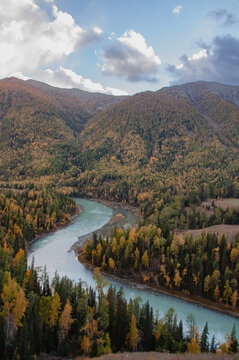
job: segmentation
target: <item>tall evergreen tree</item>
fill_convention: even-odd
[[[201,352],[207,352],[209,351],[209,347],[208,332],[208,324],[206,321],[206,323],[203,330],[200,340],[200,344]]]
[[[234,353],[236,353],[238,350],[238,341],[236,337],[236,325],[234,324],[232,329],[231,336],[230,338],[231,342],[229,349],[229,352]]]
[[[113,286],[111,285],[107,293],[107,298],[109,305],[108,304],[109,318],[109,335],[111,340],[112,348],[114,349],[116,344],[115,343],[115,338],[116,324],[115,315],[116,317],[115,311],[116,313],[116,297],[115,288],[111,287]]]
[[[210,352],[215,353],[216,353],[217,348],[215,340],[215,336],[213,335],[210,346]]]
[[[148,351],[153,350],[155,343],[153,335],[153,312],[149,305],[149,304],[148,300],[147,302],[143,307],[142,311],[141,312],[140,320],[139,322],[142,333],[142,346],[145,351]]]
[[[115,320],[116,324],[115,331],[115,343],[116,351],[121,351],[124,349],[126,338],[126,336],[129,330],[129,322],[127,310],[127,303],[124,297],[123,288],[121,287],[117,294],[116,299],[116,307]]]

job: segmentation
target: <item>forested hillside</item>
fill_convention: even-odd
[[[76,194],[127,202],[141,207],[145,218],[153,217],[164,232],[164,227],[186,229],[194,226],[185,209],[189,206],[193,206],[208,198],[231,197],[239,197],[239,164],[238,160],[239,144],[239,88],[215,83],[198,82],[163,89],[157,92],[145,92],[127,98],[88,93],[77,90],[58,89],[39,82],[9,79],[0,81],[0,101],[1,105],[0,138],[1,142],[0,155],[0,179],[3,186],[22,186],[30,182],[36,183],[39,176],[42,182],[57,186],[71,186]],[[211,222],[201,218],[198,222],[207,226]]]
[[[136,203],[142,199],[153,197],[153,193],[160,193],[168,191],[175,194],[187,194],[194,191],[205,198],[209,196],[238,196],[239,190],[238,183],[239,107],[233,103],[207,88],[207,83],[187,84],[189,95],[184,90],[184,86],[173,87],[161,90],[155,93],[147,92],[136,95],[112,107],[96,116],[86,130],[84,136],[84,148],[81,167],[83,172],[79,179],[80,185],[91,195],[97,195]],[[238,92],[238,88],[228,87],[233,90]],[[215,88],[220,88],[220,84],[215,84]]]
[[[86,93],[79,90],[67,90],[54,88],[39,82],[8,79],[0,81],[0,101],[1,109],[0,132],[1,136],[0,163],[1,167],[0,178],[2,182],[33,180],[41,176],[43,182],[72,186],[82,195],[101,197],[145,206],[145,202],[153,203],[158,210],[160,201],[176,195],[186,196],[188,202],[196,202],[211,197],[239,197],[238,173],[239,125],[239,102],[238,87],[229,86],[213,83],[200,82],[166,88],[154,93],[150,92],[141,93],[128,98]],[[121,101],[115,105],[111,104]]]
[[[92,356],[125,350],[185,352],[216,351],[218,346],[223,353],[237,352],[236,328],[228,335],[224,344],[215,344],[215,338],[208,342],[208,325],[200,335],[192,314],[189,318],[187,329],[183,329],[183,324],[172,309],[160,320],[148,304],[140,304],[139,300],[126,301],[122,290],[109,289],[107,293],[103,293],[104,283],[98,270],[95,275],[98,282],[97,292],[56,275],[51,287],[46,271],[37,272],[33,265],[27,270],[26,259],[27,243],[43,232],[47,232],[70,221],[70,217],[76,210],[75,202],[62,192],[63,187],[72,194],[116,200],[140,206],[143,216],[138,229],[116,229],[109,240],[95,237],[87,243],[83,251],[84,260],[107,271],[155,286],[160,286],[223,304],[234,311],[238,311],[238,253],[238,237],[230,243],[223,237],[204,235],[195,239],[175,236],[171,230],[194,228],[221,223],[238,224],[238,208],[221,209],[212,202],[209,207],[210,214],[197,208],[201,201],[210,198],[239,197],[239,121],[238,88],[210,83],[196,83],[164,89],[155,93],[147,92],[124,99],[84,93],[74,90],[59,90],[40,83],[9,79],[0,81],[0,178],[1,182],[0,207],[0,352],[6,358],[31,360],[42,351],[73,355],[83,354]],[[7,192],[12,187],[14,192]]]
[[[55,175],[72,176],[77,170],[81,148],[80,134],[84,126],[91,117],[94,114],[111,104],[122,100],[122,98],[107,95],[86,93],[79,90],[70,90],[56,89],[45,84],[34,81],[25,82],[14,78],[0,80],[0,177],[1,181],[18,180],[23,181],[27,178],[34,179],[41,176],[47,178],[47,182],[52,182]]]
[[[232,328],[231,334],[227,335],[223,344],[217,344],[206,323],[200,335],[193,313],[188,316],[186,328],[178,317],[173,308],[169,309],[165,316],[161,317],[154,313],[149,303],[143,304],[139,298],[126,301],[122,288],[117,291],[111,286],[106,293],[103,290],[106,284],[98,269],[95,269],[96,291],[80,282],[76,284],[66,277],[61,278],[56,274],[51,285],[45,269],[35,269],[33,263],[27,270],[25,246],[25,240],[30,240],[39,231],[48,231],[54,223],[58,224],[66,221],[75,209],[73,200],[61,194],[43,190],[39,191],[33,190],[15,194],[9,192],[1,196],[0,261],[0,353],[2,359],[10,359],[33,360],[41,352],[49,353],[53,352],[70,357],[82,355],[97,356],[126,350],[135,351],[150,351],[187,352],[216,352],[233,353],[237,351],[236,328]]]

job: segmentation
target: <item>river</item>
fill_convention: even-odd
[[[111,219],[113,212],[110,208],[100,203],[83,199],[76,199],[77,203],[83,208],[83,213],[72,221],[72,223],[65,227],[60,229],[55,232],[40,238],[31,245],[28,256],[28,264],[30,265],[34,255],[34,261],[35,267],[42,267],[46,266],[50,279],[52,279],[56,271],[62,276],[67,276],[75,281],[82,280],[89,286],[95,286],[91,271],[78,262],[74,252],[70,251],[72,244],[76,242],[79,236],[82,236],[97,230],[102,227]],[[148,300],[154,311],[158,310],[160,317],[163,317],[170,307],[174,308],[179,318],[183,320],[184,325],[186,326],[186,319],[190,312],[194,314],[200,332],[201,332],[207,320],[208,323],[210,335],[214,334],[217,341],[221,342],[225,340],[225,333],[231,333],[234,322],[239,332],[239,320],[231,316],[204,308],[170,296],[159,293],[153,292],[143,289],[133,288],[127,285],[107,277],[108,282],[118,289],[122,286],[124,290],[125,296],[128,300],[140,296],[144,303]],[[129,219],[131,219],[130,209],[129,212]]]

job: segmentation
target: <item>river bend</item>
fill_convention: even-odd
[[[92,271],[87,268],[77,261],[74,251],[68,252],[73,243],[77,241],[79,236],[85,235],[103,227],[112,217],[112,210],[108,207],[100,203],[83,199],[76,199],[77,203],[83,208],[83,213],[74,219],[71,224],[39,239],[32,244],[29,250],[28,261],[30,265],[34,255],[34,267],[42,267],[46,266],[50,279],[52,279],[56,271],[62,276],[67,276],[75,281],[82,280],[89,286],[95,287],[95,283],[92,276]],[[186,319],[189,314],[193,313],[200,331],[201,332],[207,320],[209,329],[209,334],[214,334],[217,341],[224,341],[226,333],[231,333],[233,324],[236,323],[237,331],[239,331],[239,320],[231,316],[204,308],[170,296],[142,289],[136,289],[107,277],[107,280],[118,289],[122,286],[124,289],[125,296],[128,300],[140,296],[143,302],[148,301],[155,311],[158,310],[161,318],[171,306],[173,307],[186,326]]]

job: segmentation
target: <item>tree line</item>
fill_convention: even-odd
[[[75,209],[75,202],[66,196],[52,191],[37,191],[33,189],[21,192],[1,194],[0,281],[0,352],[5,359],[32,359],[41,352],[49,353],[55,351],[62,355],[76,355],[83,354],[92,356],[127,350],[134,351],[151,351],[187,352],[211,351],[236,352],[238,346],[234,327],[231,334],[227,336],[225,344],[216,344],[213,336],[210,345],[207,324],[200,336],[192,314],[188,317],[186,329],[173,308],[169,309],[163,318],[154,313],[149,303],[143,304],[139,298],[126,301],[122,288],[118,291],[111,287],[105,292],[105,282],[99,270],[95,270],[96,289],[86,287],[80,280],[77,284],[66,277],[60,278],[57,273],[50,285],[46,269],[35,269],[34,263],[27,269],[26,250],[26,242],[30,240],[41,231],[49,231],[49,219],[55,213],[54,218],[64,222]],[[29,214],[33,220],[37,216],[38,221],[34,224],[26,220]]]
[[[162,318],[156,313],[155,315],[148,302],[142,305],[140,297],[126,302],[122,288],[117,291],[111,286],[107,291],[103,291],[106,283],[99,271],[95,270],[96,289],[88,288],[80,281],[76,284],[66,277],[61,278],[56,274],[50,287],[45,268],[41,273],[35,269],[33,265],[26,272],[23,280],[20,284],[9,271],[1,274],[0,329],[0,350],[4,359],[33,359],[41,352],[49,353],[54,351],[63,356],[87,355],[94,356],[122,351],[149,351],[188,352],[192,353],[211,352],[235,353],[238,349],[235,325],[223,344],[217,344],[214,335],[209,341],[209,331],[207,323],[200,335],[193,314],[188,315],[185,329],[182,320],[178,319],[174,309],[170,308]]]
[[[76,204],[73,199],[68,196],[64,196],[61,192],[54,191],[49,187],[43,187],[39,190],[33,189],[29,189],[14,191],[5,191],[0,193],[0,243],[2,250],[4,243],[6,248],[11,247],[15,255],[21,247],[25,251],[28,242],[33,240],[37,235],[43,232],[48,232],[54,229],[59,225],[63,225],[70,221],[70,217],[76,210]]]
[[[128,278],[132,278],[136,281],[141,282],[158,287],[162,286],[172,290],[182,291],[186,295],[193,295],[200,296],[215,302],[222,303],[233,309],[238,309],[239,279],[239,235],[233,244],[228,241],[225,236],[219,237],[217,235],[209,233],[204,233],[198,237],[194,238],[188,235],[185,236],[172,234],[167,238],[163,237],[161,229],[155,225],[150,224],[136,228],[124,229],[120,228],[113,231],[110,238],[105,239],[94,234],[93,238],[86,243],[80,256],[82,260],[111,273]]]

